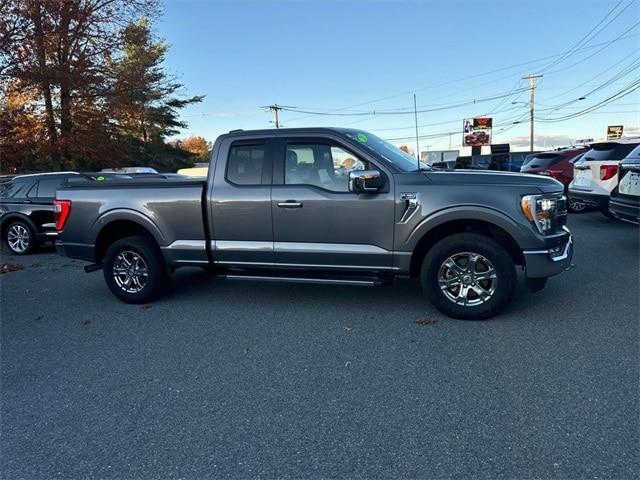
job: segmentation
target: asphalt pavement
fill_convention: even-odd
[[[640,432],[639,227],[617,222],[596,213],[569,216],[569,225],[575,235],[574,269],[551,279],[543,291],[532,295],[520,287],[511,305],[494,321],[468,322],[445,318],[429,305],[416,282],[404,281],[380,288],[223,281],[197,269],[182,269],[173,277],[170,295],[150,305],[133,306],[120,303],[107,290],[100,271],[85,275],[82,263],[58,256],[50,249],[28,257],[11,257],[4,248],[0,263],[19,264],[23,269],[0,275],[0,477],[5,478],[459,478],[637,478],[640,474]]]

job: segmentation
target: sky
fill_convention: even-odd
[[[544,75],[535,83],[536,150],[563,146],[585,138],[603,139],[608,125],[624,125],[625,134],[640,134],[640,89],[586,114],[564,120],[564,116],[581,112],[622,91],[640,79],[640,0],[598,0],[368,1],[306,0],[272,1],[164,0],[164,14],[156,25],[156,33],[171,45],[164,66],[184,84],[182,96],[205,95],[204,101],[182,110],[182,117],[189,125],[179,136],[200,135],[210,140],[231,129],[273,128],[273,114],[260,108],[274,103],[324,115],[282,111],[280,119],[284,127],[325,126],[349,127],[369,131],[398,145],[406,144],[415,149],[414,93],[417,97],[419,150],[461,149],[463,118],[485,115],[493,117],[493,143],[511,143],[512,151],[529,150],[529,85],[521,76],[533,73]]]

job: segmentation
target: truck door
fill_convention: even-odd
[[[272,165],[272,148],[270,140],[265,138],[241,139],[225,138],[214,148],[215,170],[209,174],[210,223],[209,228],[214,263],[219,266],[273,266],[273,237],[271,203]]]
[[[391,271],[394,230],[394,202],[392,177],[382,169],[354,152],[349,146],[334,140],[318,137],[290,137],[281,139],[274,158],[274,183],[272,191],[272,205],[274,240],[274,259],[277,267],[335,270]],[[386,187],[379,192],[358,194],[348,190],[348,176],[350,169],[379,169],[386,178]]]

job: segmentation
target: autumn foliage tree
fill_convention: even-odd
[[[165,143],[166,137],[177,133],[184,125],[178,118],[178,111],[189,103],[200,101],[202,97],[180,98],[177,92],[183,87],[164,71],[162,66],[168,46],[153,35],[149,18],[157,18],[160,12],[157,0],[0,0],[0,126],[2,130],[2,170],[8,162],[7,151],[15,168],[27,168],[29,156],[24,153],[24,132],[30,124],[38,146],[29,150],[41,163],[45,158],[51,169],[89,169],[130,164],[145,164],[166,169],[191,163],[190,155]]]
[[[197,159],[203,162],[209,161],[212,144],[203,137],[199,136],[191,136],[186,138],[175,141],[175,146],[189,152],[197,157]]]

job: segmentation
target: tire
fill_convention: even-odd
[[[131,236],[117,241],[108,247],[103,260],[103,271],[105,282],[113,294],[123,302],[135,304],[148,303],[161,295],[168,284],[169,276],[163,257],[158,247],[152,239],[142,236]]]
[[[7,246],[12,253],[16,255],[26,255],[35,251],[38,245],[34,231],[29,224],[24,221],[16,220],[9,224],[5,231],[5,237]]]
[[[575,200],[571,198],[568,198],[567,203],[567,207],[570,212],[575,213],[581,213],[587,210],[587,206],[585,203]]]
[[[512,258],[505,248],[488,236],[474,233],[462,233],[450,235],[441,240],[430,249],[423,262],[421,270],[421,282],[423,290],[430,301],[439,311],[452,318],[468,320],[483,320],[495,316],[511,301],[516,283],[515,265]],[[475,269],[466,263],[475,259]]]
[[[612,219],[616,217],[608,210],[600,210],[601,213],[606,217]]]

